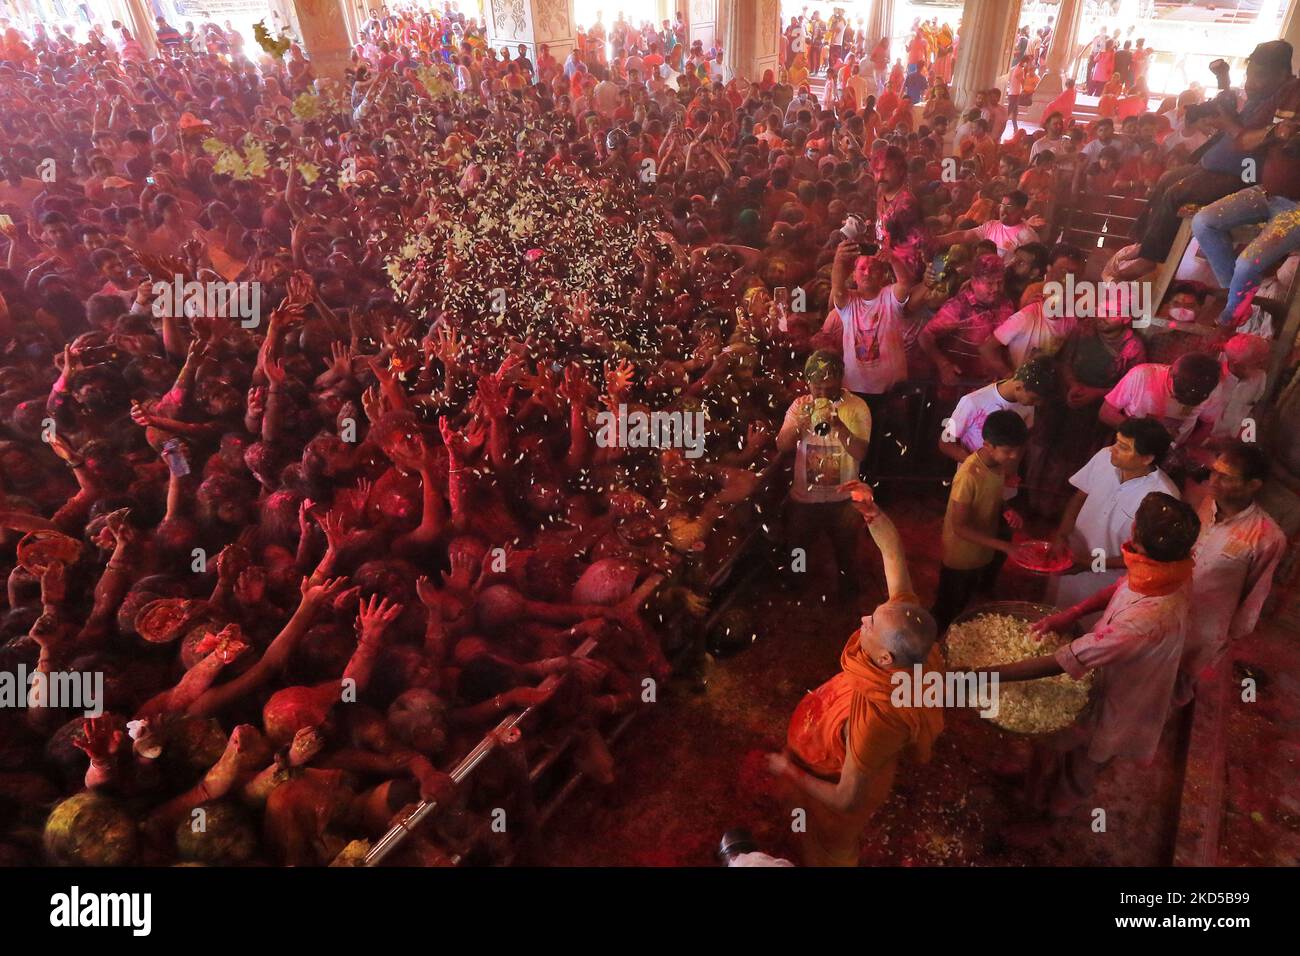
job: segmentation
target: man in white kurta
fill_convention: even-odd
[[[1202,527],[1194,552],[1196,564],[1191,590],[1196,611],[1189,619],[1175,702],[1180,705],[1191,701],[1199,683],[1211,675],[1224,656],[1230,643],[1253,632],[1287,541],[1281,529],[1254,499],[1267,473],[1267,461],[1257,447],[1236,442],[1222,451],[1213,464],[1209,481],[1210,493],[1198,509]]]
[[[1047,590],[1047,602],[1067,609],[1118,580],[1125,573],[1121,547],[1128,538],[1138,507],[1147,494],[1158,490],[1179,498],[1177,486],[1156,466],[1168,449],[1169,436],[1160,423],[1150,418],[1126,419],[1117,431],[1115,443],[1102,449],[1069,479],[1077,493],[1065,510],[1053,541],[1068,547],[1080,571],[1053,578]]]
[[[1157,491],[1143,498],[1122,555],[1128,573],[1109,587],[1035,625],[1039,630],[1067,633],[1093,612],[1103,612],[1096,624],[1051,655],[1036,656],[992,669],[1002,681],[1030,680],[1065,673],[1078,680],[1090,671],[1096,673],[1088,705],[1073,724],[1047,738],[1036,748],[1029,798],[1059,816],[1072,811],[1092,793],[1099,772],[1116,756],[1146,764],[1155,756],[1173,696],[1189,613],[1193,561],[1189,555],[1199,532],[1197,517],[1189,505]]]

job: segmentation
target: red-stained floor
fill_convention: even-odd
[[[790,812],[772,794],[762,755],[781,746],[789,717],[803,693],[836,672],[839,651],[860,617],[859,609],[820,599],[787,595],[763,583],[749,588],[739,603],[749,609],[756,640],[746,651],[711,664],[706,694],[672,693],[651,704],[616,748],[619,781],[606,792],[582,786],[549,826],[544,861],[554,865],[712,865],[718,839],[729,827],[746,826],[765,850],[799,861],[799,834],[792,832]],[[1028,741],[999,729],[971,712],[951,714],[929,765],[902,767],[889,802],[872,822],[862,848],[864,865],[1167,865],[1172,858],[1182,780],[1181,759],[1188,721],[1171,720],[1153,767],[1116,764],[1104,774],[1092,809],[1051,825],[1026,826],[1017,769],[1027,763]],[[1261,702],[1231,712],[1227,802],[1220,864],[1295,863],[1300,802],[1294,771],[1300,745],[1300,649],[1277,628],[1266,628],[1237,648],[1246,665],[1260,678]],[[904,532],[916,586],[930,596],[936,581],[941,500],[894,501],[888,509]],[[997,597],[1036,599],[1042,581],[1004,572]],[[870,608],[881,589],[878,561],[868,561],[861,605]],[[1094,826],[1096,808],[1105,810],[1105,831]]]

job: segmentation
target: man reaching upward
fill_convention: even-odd
[[[891,700],[893,674],[921,665],[924,671],[942,671],[943,665],[934,620],[914,594],[900,537],[891,520],[876,507],[867,485],[851,481],[841,487],[850,493],[854,508],[862,515],[883,559],[889,599],[862,620],[861,627],[850,636],[841,657],[841,671],[802,700],[792,717],[784,753],[768,755],[768,770],[789,782],[806,801],[808,827],[803,852],[806,865],[854,866],[858,863],[860,835],[866,823],[888,797],[899,761],[906,755],[920,762],[928,761],[934,740],[944,727],[941,707],[895,707]]]

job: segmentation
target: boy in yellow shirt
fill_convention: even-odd
[[[953,618],[965,607],[980,581],[981,574],[999,551],[1010,553],[1013,545],[998,538],[999,517],[1003,515],[1003,488],[1006,475],[1015,473],[1028,439],[1028,429],[1020,415],[1011,410],[1000,410],[989,414],[982,427],[983,444],[960,465],[953,479],[942,531],[942,564],[936,598],[931,612],[941,635]],[[1021,527],[1022,521],[1017,513],[1008,508],[1004,516],[1013,530]]]

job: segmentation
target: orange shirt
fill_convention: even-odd
[[[787,740],[790,750],[810,772],[828,779],[838,778],[849,755],[872,779],[867,800],[849,816],[865,821],[885,800],[892,785],[893,774],[899,758],[907,754],[922,762],[928,761],[933,743],[944,726],[941,707],[895,707],[890,699],[894,688],[891,672],[881,669],[862,651],[856,630],[850,637],[841,656],[841,672],[803,698],[792,718]],[[944,671],[942,653],[936,642],[922,667],[923,671]],[[915,594],[901,593],[892,597],[888,603],[920,605]]]

